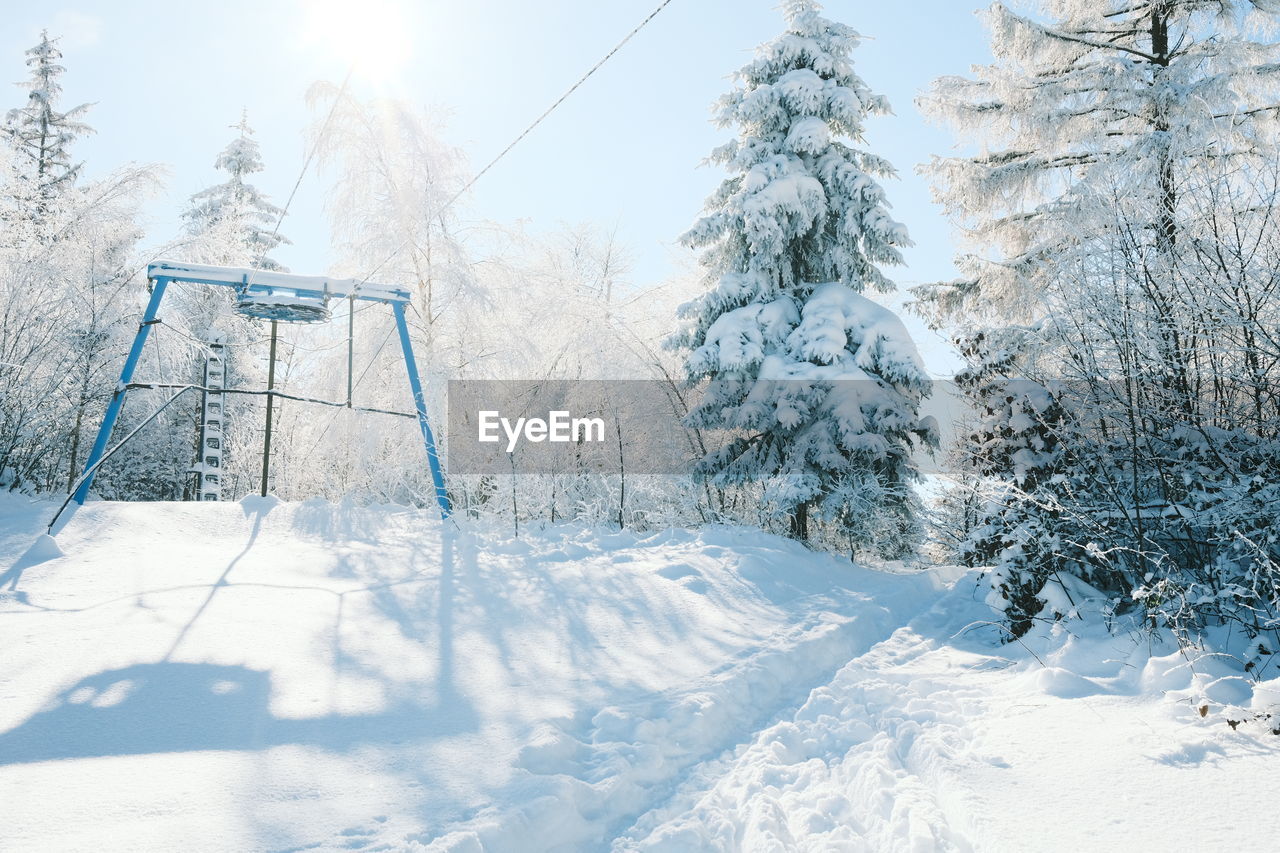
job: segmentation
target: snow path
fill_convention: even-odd
[[[529,773],[501,799],[522,804],[513,812],[493,809],[425,849],[442,851],[528,849],[529,838],[539,839],[537,849],[583,849],[596,846],[671,790],[689,768],[735,746],[831,675],[838,666],[887,635],[922,588],[899,579],[903,587],[915,586],[913,598],[890,594],[874,602],[867,594],[849,595],[837,609],[863,611],[857,617],[840,617],[831,612],[832,598],[813,596],[804,605],[817,611],[768,639],[761,648],[686,689],[626,707],[607,707],[594,714],[544,724],[519,757],[518,766]],[[897,607],[885,606],[884,598],[896,599]]]
[[[954,825],[963,808],[949,809],[937,768],[955,760],[973,738],[963,721],[982,712],[986,706],[981,685],[957,686],[955,659],[941,672],[931,671],[929,658],[940,642],[904,627],[843,667],[828,683],[815,689],[795,715],[760,732],[751,744],[729,758],[700,769],[672,801],[644,817],[613,844],[613,850],[686,849],[910,851],[968,851],[973,847]],[[936,631],[946,614],[935,609],[927,620]]]
[[[1252,699],[1274,710],[1280,697],[1280,678],[1251,688],[1217,657],[1190,661],[1171,646],[1146,645],[1135,637],[1059,625],[1027,638],[1026,645],[999,646],[982,622],[989,615],[961,583],[956,592],[841,669],[829,683],[815,689],[795,715],[763,730],[734,754],[696,769],[672,799],[642,817],[614,841],[613,850],[912,851],[1112,850],[1134,838],[1139,849],[1223,849],[1270,852],[1280,834],[1280,815],[1252,811],[1242,818],[1239,806],[1280,785],[1280,742],[1260,720],[1233,731],[1224,723]],[[1196,709],[1205,702],[1214,711],[1204,720]]]

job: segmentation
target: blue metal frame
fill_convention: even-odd
[[[427,414],[424,393],[414,358],[405,315],[405,306],[411,295],[403,289],[351,281],[334,281],[296,277],[297,285],[288,282],[289,274],[253,272],[245,274],[231,269],[178,264],[161,260],[148,266],[148,274],[154,283],[151,296],[89,456],[86,460],[82,480],[71,499],[80,505],[84,504],[114,427],[122,409],[128,386],[131,382],[151,327],[155,324],[159,307],[168,284],[175,281],[217,286],[230,286],[251,292],[282,293],[316,300],[338,297],[390,304],[393,310],[437,499],[443,520],[451,516],[451,504],[446,490],[441,466]],[[260,283],[251,282],[249,275],[267,280]],[[309,285],[317,281],[323,282],[323,290]]]
[[[96,473],[95,465],[104,454],[111,433],[122,409],[128,385],[131,382],[151,327],[155,322],[159,306],[165,292],[168,281],[163,278],[156,280],[141,323],[123,367],[120,379],[105,414],[104,419],[85,465],[85,476],[73,496],[76,503],[83,506]]]
[[[445,486],[435,443],[428,419],[424,395],[411,344],[405,314],[404,303],[397,302],[392,304],[415,406],[427,453],[428,461],[434,484],[437,501],[440,507],[443,520],[451,516],[451,504]]]

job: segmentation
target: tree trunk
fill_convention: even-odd
[[[807,501],[799,504],[795,507],[790,519],[790,537],[804,543],[808,541],[808,514],[809,504]]]
[[[620,489],[617,521],[620,529],[625,529],[626,484],[625,477],[625,464],[623,442],[621,432],[621,420],[615,407],[615,427],[618,443],[618,456],[620,480]]]
[[[1158,233],[1163,249],[1168,253],[1176,243],[1176,221],[1175,216],[1177,197],[1172,156],[1167,137],[1171,129],[1169,119],[1159,106],[1154,128],[1165,135],[1166,139],[1159,149],[1159,222]],[[1150,35],[1157,76],[1170,65],[1169,24],[1170,10],[1166,4],[1160,3],[1152,10]]]

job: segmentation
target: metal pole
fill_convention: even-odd
[[[268,486],[272,431],[272,423],[274,395],[270,393],[274,388],[274,377],[277,347],[277,321],[272,319],[269,359],[267,393],[267,402],[260,495],[264,497],[268,495]]]
[[[351,381],[356,362],[356,298],[353,294],[347,301],[347,409],[351,409],[352,393],[352,386]]]
[[[354,294],[349,299],[349,309],[347,367],[348,367],[347,380],[347,408],[351,409],[353,401],[353,355],[354,327],[355,299]]]
[[[442,519],[447,519],[451,513],[451,505],[445,486],[435,443],[428,419],[422,386],[414,358],[405,315],[404,303],[396,302],[392,304],[415,406],[426,450],[430,470],[432,475],[437,501],[440,507]]]
[[[99,458],[92,468],[83,473],[76,481],[73,488],[87,479],[91,479],[101,465],[124,446],[153,421],[172,403],[187,391],[195,386],[182,387],[141,422],[118,443]],[[73,499],[75,495],[69,495],[52,518],[48,526],[49,535],[54,535],[54,527],[61,516]]]
[[[86,461],[81,481],[71,498],[82,506],[86,499],[97,470],[95,466],[103,456],[108,440],[121,411],[128,385],[131,381],[151,327],[156,323],[156,316],[168,282],[167,278],[157,278],[154,284],[149,302],[122,370],[119,382],[108,406],[94,444]]]

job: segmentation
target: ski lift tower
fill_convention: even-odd
[[[189,471],[195,475],[195,501],[218,501],[222,499],[222,489],[223,425],[226,420],[224,393],[227,367],[224,335],[211,329],[204,335],[206,351],[204,362],[200,431],[197,450],[197,460]]]
[[[422,385],[413,355],[405,313],[411,294],[403,288],[361,281],[297,275],[253,269],[158,261],[148,266],[151,295],[90,454],[68,501],[83,505],[100,464],[136,433],[137,429],[109,451],[107,445],[130,387],[161,387],[150,383],[133,384],[133,378],[151,327],[160,322],[158,314],[166,289],[172,282],[233,288],[237,295],[236,311],[247,316],[272,321],[272,356],[274,360],[276,323],[322,323],[331,319],[330,302],[335,299],[389,304],[398,332],[414,406],[441,515],[448,519],[451,508],[426,408]],[[187,390],[215,391],[221,408],[222,394],[236,392],[219,387],[176,386],[179,390],[168,403]],[[271,403],[276,395],[271,375],[265,392],[268,402],[267,436],[269,442]],[[308,400],[314,403],[352,408],[350,399],[343,403]],[[201,441],[207,443],[210,437],[207,427]],[[262,488],[266,488],[265,462]]]

